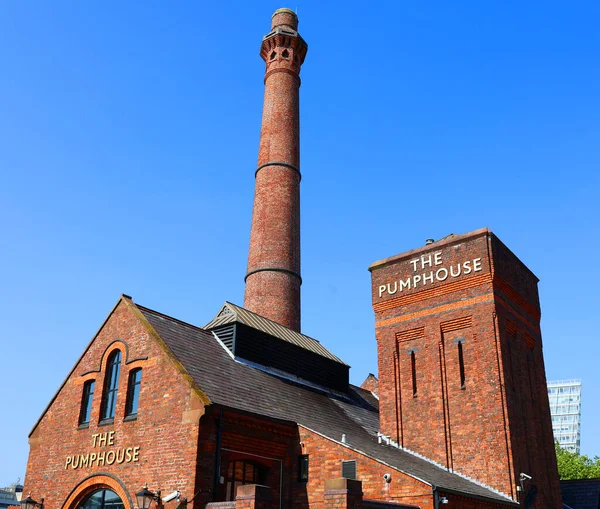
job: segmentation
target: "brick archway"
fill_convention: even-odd
[[[86,478],[74,488],[63,504],[61,509],[76,509],[77,505],[88,495],[94,491],[104,488],[112,489],[122,500],[125,509],[134,509],[131,499],[123,483],[115,476],[108,474],[96,474]]]

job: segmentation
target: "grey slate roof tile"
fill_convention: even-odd
[[[305,386],[236,361],[227,353],[210,332],[137,305],[138,308],[189,373],[213,403],[272,418],[295,423],[337,442],[341,442],[342,433],[346,435],[346,446],[432,485],[440,488],[494,500],[509,505],[516,505],[508,497],[402,449],[378,443],[377,433],[379,428],[378,401],[370,392],[352,385],[346,395],[335,394]]]

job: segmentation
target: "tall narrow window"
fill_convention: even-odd
[[[309,464],[309,455],[299,455],[298,472],[298,481],[303,482],[308,482]]]
[[[107,370],[105,378],[103,400],[102,405],[101,420],[105,420],[114,419],[120,373],[121,359],[121,350],[117,350],[108,357]]]
[[[415,352],[414,350],[410,352],[411,362],[412,384],[413,393],[413,397],[417,397],[417,388],[416,367],[416,363]]]
[[[83,390],[80,412],[79,421],[79,425],[88,424],[90,421],[91,411],[94,392],[95,384],[95,380],[89,380],[84,383]]]
[[[128,390],[126,406],[126,416],[133,416],[137,415],[141,383],[142,373],[142,368],[138,368],[133,370],[129,372]]]
[[[460,387],[461,389],[465,389],[465,369],[464,364],[463,347],[463,343],[464,342],[460,341],[457,343],[458,351],[458,355],[460,375]]]

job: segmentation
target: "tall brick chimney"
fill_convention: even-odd
[[[300,314],[300,203],[299,188],[301,177],[299,166],[299,72],[307,51],[307,45],[297,31],[298,21],[296,14],[288,9],[279,9],[272,15],[272,30],[263,38],[260,53],[266,64],[264,104],[256,180],[245,294],[244,307],[263,316],[299,332],[301,319]]]

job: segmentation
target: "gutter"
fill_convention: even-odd
[[[219,414],[217,418],[217,431],[216,442],[215,465],[215,473],[213,489],[212,497],[211,498],[214,503],[216,500],[217,494],[219,487],[220,482],[221,462],[222,433],[223,409],[219,407]]]
[[[513,500],[509,500],[503,501],[496,499],[460,491],[433,485],[432,488],[434,499],[434,509],[440,509],[440,505],[445,505],[440,502],[439,490],[445,494],[461,496],[467,498],[477,500],[502,506],[515,507],[520,507],[519,503]]]
[[[439,509],[439,498],[438,487],[434,485],[432,485],[432,488],[434,500],[434,509]]]

